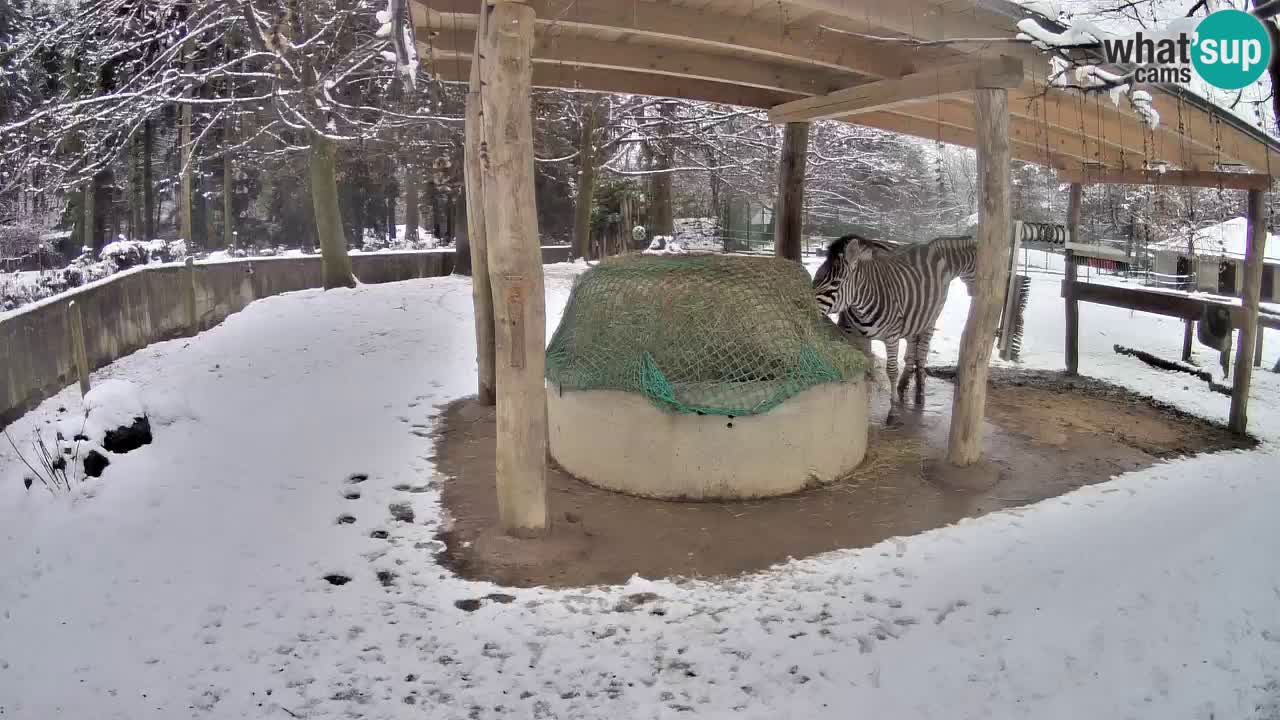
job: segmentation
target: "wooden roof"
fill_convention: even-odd
[[[1010,56],[1022,60],[1022,84],[1010,90],[1010,135],[1013,158],[1079,173],[1139,169],[1158,162],[1193,171],[1233,170],[1280,175],[1280,145],[1246,123],[1177,88],[1148,88],[1162,120],[1152,130],[1123,100],[1117,108],[1106,93],[1082,93],[1046,87],[1048,59],[1029,44],[1012,42],[1019,19],[1036,16],[1007,0],[526,0],[537,15],[534,56],[534,86],[673,97],[770,109],[782,104],[887,79],[920,73],[943,73],[962,64]],[[467,81],[481,0],[410,0],[419,47],[445,81]],[[839,119],[923,138],[973,147],[974,113],[970,93],[957,93],[908,102],[901,99],[882,108]],[[982,38],[990,41],[938,45],[931,42],[959,38]],[[913,40],[908,44],[870,39],[866,36]]]

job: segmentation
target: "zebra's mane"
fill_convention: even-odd
[[[850,241],[857,239],[862,239],[857,234],[847,234],[837,239],[830,243],[827,249],[827,259],[835,257],[842,256],[846,250]]]
[[[952,247],[962,247],[974,245],[977,241],[973,235],[957,235],[955,236],[944,236],[933,238],[927,242],[931,245],[948,245]]]
[[[892,252],[899,249],[899,245],[885,241],[866,238],[854,233],[842,236],[828,245],[827,258],[843,256],[850,242],[855,240],[862,244],[869,246],[876,252]]]

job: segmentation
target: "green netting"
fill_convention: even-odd
[[[611,259],[583,273],[576,282],[560,324],[547,350],[547,379],[566,390],[611,389],[642,393],[659,406],[674,412],[741,416],[763,413],[811,386],[851,379],[864,373],[868,361],[816,307],[808,274],[796,263],[776,258],[699,255],[681,257],[636,255]]]

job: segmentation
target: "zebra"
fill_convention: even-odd
[[[898,247],[852,234],[839,238],[828,247],[827,258],[815,273],[813,284],[816,300],[823,313],[839,313],[838,326],[852,337],[884,341],[886,348],[886,368],[891,390],[891,418],[895,403],[892,391],[896,388],[896,404],[904,403],[906,391],[913,376],[916,384],[914,398],[918,405],[924,402],[925,371],[929,346],[936,322],[945,302],[950,282],[958,276],[965,281],[971,295],[976,263],[976,244],[972,236],[950,236]],[[903,375],[898,379],[898,342],[907,339],[906,361]]]

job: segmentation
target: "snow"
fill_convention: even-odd
[[[92,387],[89,393],[83,398],[83,405],[87,415],[87,421],[84,425],[84,433],[92,442],[101,443],[106,432],[121,427],[131,425],[136,418],[145,416],[146,412],[138,386],[127,380],[112,378]]]
[[[169,416],[150,445],[114,459],[103,475],[64,497],[22,490],[17,459],[0,447],[0,529],[8,550],[0,556],[0,718],[149,718],[848,717],[937,718],[1270,718],[1280,711],[1280,566],[1274,562],[1280,494],[1274,468],[1280,443],[1280,375],[1256,370],[1251,422],[1265,443],[1259,450],[1177,459],[1054,499],[860,550],[839,551],[723,582],[637,579],[624,586],[574,590],[510,589],[511,605],[487,601],[472,615],[453,605],[498,589],[456,578],[433,559],[443,518],[437,490],[406,496],[392,486],[435,480],[432,440],[424,436],[442,404],[475,388],[471,287],[465,278],[449,277],[264,298],[198,337],[153,345],[94,373],[104,407],[123,407],[131,392],[108,380],[132,381],[144,408]],[[1080,368],[1220,421],[1228,403],[1198,382],[1154,370],[1110,351],[1116,341],[1176,358],[1183,334],[1181,322],[1083,303]],[[1060,367],[1063,314],[1055,277],[1034,274],[1023,353],[1027,366]],[[957,282],[934,339],[932,363],[954,363],[968,298]],[[36,428],[82,411],[77,391],[69,387],[8,428],[20,447]],[[581,264],[547,266],[548,329],[554,329]],[[641,590],[660,594],[651,611],[616,612],[619,598]],[[408,500],[419,519],[408,525],[387,518],[387,504]],[[347,476],[367,472],[359,500],[343,499]],[[1268,334],[1266,366],[1280,356],[1280,335]],[[320,579],[336,571],[353,579],[339,588]],[[380,569],[398,575],[388,590],[374,578]],[[393,530],[394,543],[368,537],[379,528]],[[336,524],[340,512],[356,516],[354,525]]]
[[[1072,21],[1064,31],[1056,32],[1043,27],[1033,18],[1024,18],[1015,25],[1019,31],[1033,39],[1036,46],[1041,48],[1062,47],[1093,44],[1099,42],[1105,38],[1111,38],[1112,34],[1103,30],[1087,20],[1081,19]]]

